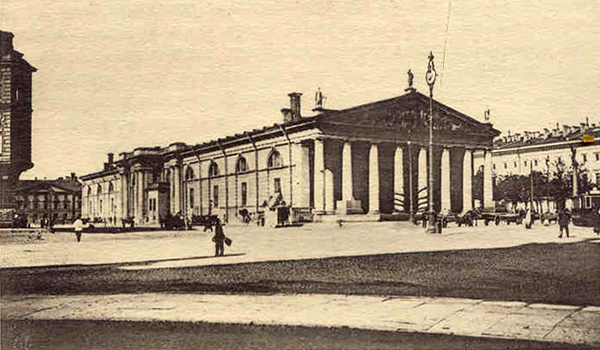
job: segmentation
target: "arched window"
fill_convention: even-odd
[[[209,177],[219,176],[219,170],[218,166],[215,162],[211,162],[209,169]]]
[[[102,193],[102,189],[101,184],[98,184],[97,191],[97,195],[101,195]]]
[[[244,157],[240,156],[237,161],[236,168],[236,172],[239,173],[248,171],[248,165],[246,160]]]
[[[268,168],[275,168],[283,166],[282,159],[280,153],[277,151],[273,151],[269,157],[268,162]]]
[[[194,172],[192,168],[193,167],[187,167],[185,178],[189,181],[194,179]]]
[[[109,185],[108,192],[111,193],[114,191],[114,186],[112,182],[109,182]]]

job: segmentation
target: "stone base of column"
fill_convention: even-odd
[[[363,214],[362,203],[360,200],[340,200],[342,201],[337,201],[337,209],[336,214],[341,215],[359,214]]]

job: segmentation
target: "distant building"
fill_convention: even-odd
[[[29,224],[38,226],[43,218],[51,219],[56,224],[65,224],[72,223],[81,213],[81,184],[73,172],[70,176],[62,177],[55,180],[20,180],[14,192],[17,211],[20,215],[26,215]]]
[[[600,125],[585,123],[577,125],[558,125],[552,129],[545,128],[540,131],[528,131],[500,136],[494,140],[493,159],[492,167],[494,176],[497,180],[505,176],[516,175],[529,175],[531,171],[540,172],[552,179],[557,168],[557,161],[564,165],[564,170],[570,172],[573,168],[573,155],[580,169],[580,175],[587,175],[590,181],[600,187]],[[558,207],[554,199],[551,188],[547,187],[541,190],[543,194],[540,208],[536,207],[536,211],[554,211]],[[475,171],[483,165],[483,157],[479,154],[475,154]],[[594,137],[593,141],[583,142],[584,135]],[[566,206],[571,207],[573,202],[567,200]],[[522,203],[524,207],[529,203]]]
[[[23,54],[15,50],[13,46],[13,34],[8,32],[0,31],[0,226],[7,226],[11,224],[15,207],[14,190],[21,173],[33,167],[31,159],[32,98],[32,73],[37,71],[23,58]]]
[[[487,170],[484,177],[485,206],[492,206],[492,192],[491,151],[493,138],[500,133],[488,123],[482,123],[434,100],[434,188],[428,189],[428,178],[429,97],[411,88],[404,95],[342,110],[329,110],[317,105],[314,116],[304,117],[300,115],[300,93],[290,93],[290,108],[283,108],[281,123],[195,145],[175,143],[167,147],[137,148],[132,152],[121,153],[116,161],[111,153],[102,171],[80,177],[83,182],[82,216],[120,223],[121,218],[133,218],[139,224],[157,224],[166,213],[192,215],[217,215],[232,220],[242,209],[253,214],[272,210],[269,203],[288,206],[296,217],[308,217],[318,221],[349,214],[365,215],[365,219],[378,220],[385,214],[417,212],[427,209],[427,192],[432,190],[434,211],[466,211],[473,207],[473,152],[486,152]]]
[[[552,129],[544,129],[540,131],[528,131],[499,137],[494,140],[493,159],[493,172],[495,176],[503,176],[515,174],[520,175],[528,175],[531,170],[552,175],[555,169],[556,161],[560,159],[565,165],[567,169],[571,169],[572,165],[573,150],[575,154],[575,158],[579,166],[587,170],[592,182],[600,185],[600,125],[583,123],[574,126],[566,125]],[[583,135],[595,137],[593,142],[583,142]],[[475,164],[480,166],[483,162],[481,156],[475,155]]]

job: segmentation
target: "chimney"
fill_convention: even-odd
[[[290,97],[291,121],[296,121],[301,119],[301,97],[302,93],[294,92],[291,93],[287,95]]]
[[[292,121],[292,114],[291,109],[287,108],[282,108],[281,111],[283,117],[284,123],[286,123]]]
[[[76,181],[77,179],[76,174],[75,172],[71,172],[71,177],[70,175],[71,181]]]
[[[13,45],[13,39],[14,35],[10,32],[0,31],[0,51],[3,55],[14,50]]]
[[[108,158],[108,163],[109,167],[112,167],[114,159],[114,155],[113,153],[109,153],[107,154]]]

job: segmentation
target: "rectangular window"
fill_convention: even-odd
[[[507,169],[507,163],[504,163],[504,168]]]
[[[213,188],[213,206],[216,208],[218,208],[219,204],[219,189],[218,185],[215,185]]]
[[[246,182],[242,182],[241,187],[241,206],[245,207],[247,204],[247,184]]]
[[[514,168],[517,168],[517,162],[514,162]]]
[[[536,158],[534,161],[534,166],[538,167],[536,166],[538,166],[538,161]]]
[[[496,170],[496,164],[493,164],[493,170]]]
[[[587,154],[583,154],[582,156],[583,160],[583,162],[587,162]]]
[[[600,153],[596,153],[595,155],[596,161],[600,161]]]
[[[194,190],[192,187],[189,192],[189,200],[190,208],[194,209]]]
[[[524,166],[527,167],[528,162],[526,161],[524,161]]]
[[[68,201],[65,200],[63,203],[63,209],[68,209],[68,205],[69,205]]]
[[[280,193],[281,191],[281,183],[280,178],[275,178],[274,181],[274,192],[276,193]]]
[[[585,207],[587,208],[591,208],[592,204],[592,202],[591,197],[585,197]]]
[[[595,181],[596,185],[600,185],[600,173],[595,173]]]
[[[148,205],[149,206],[149,210],[151,213],[154,209],[153,208],[153,199],[151,198],[150,197]]]

